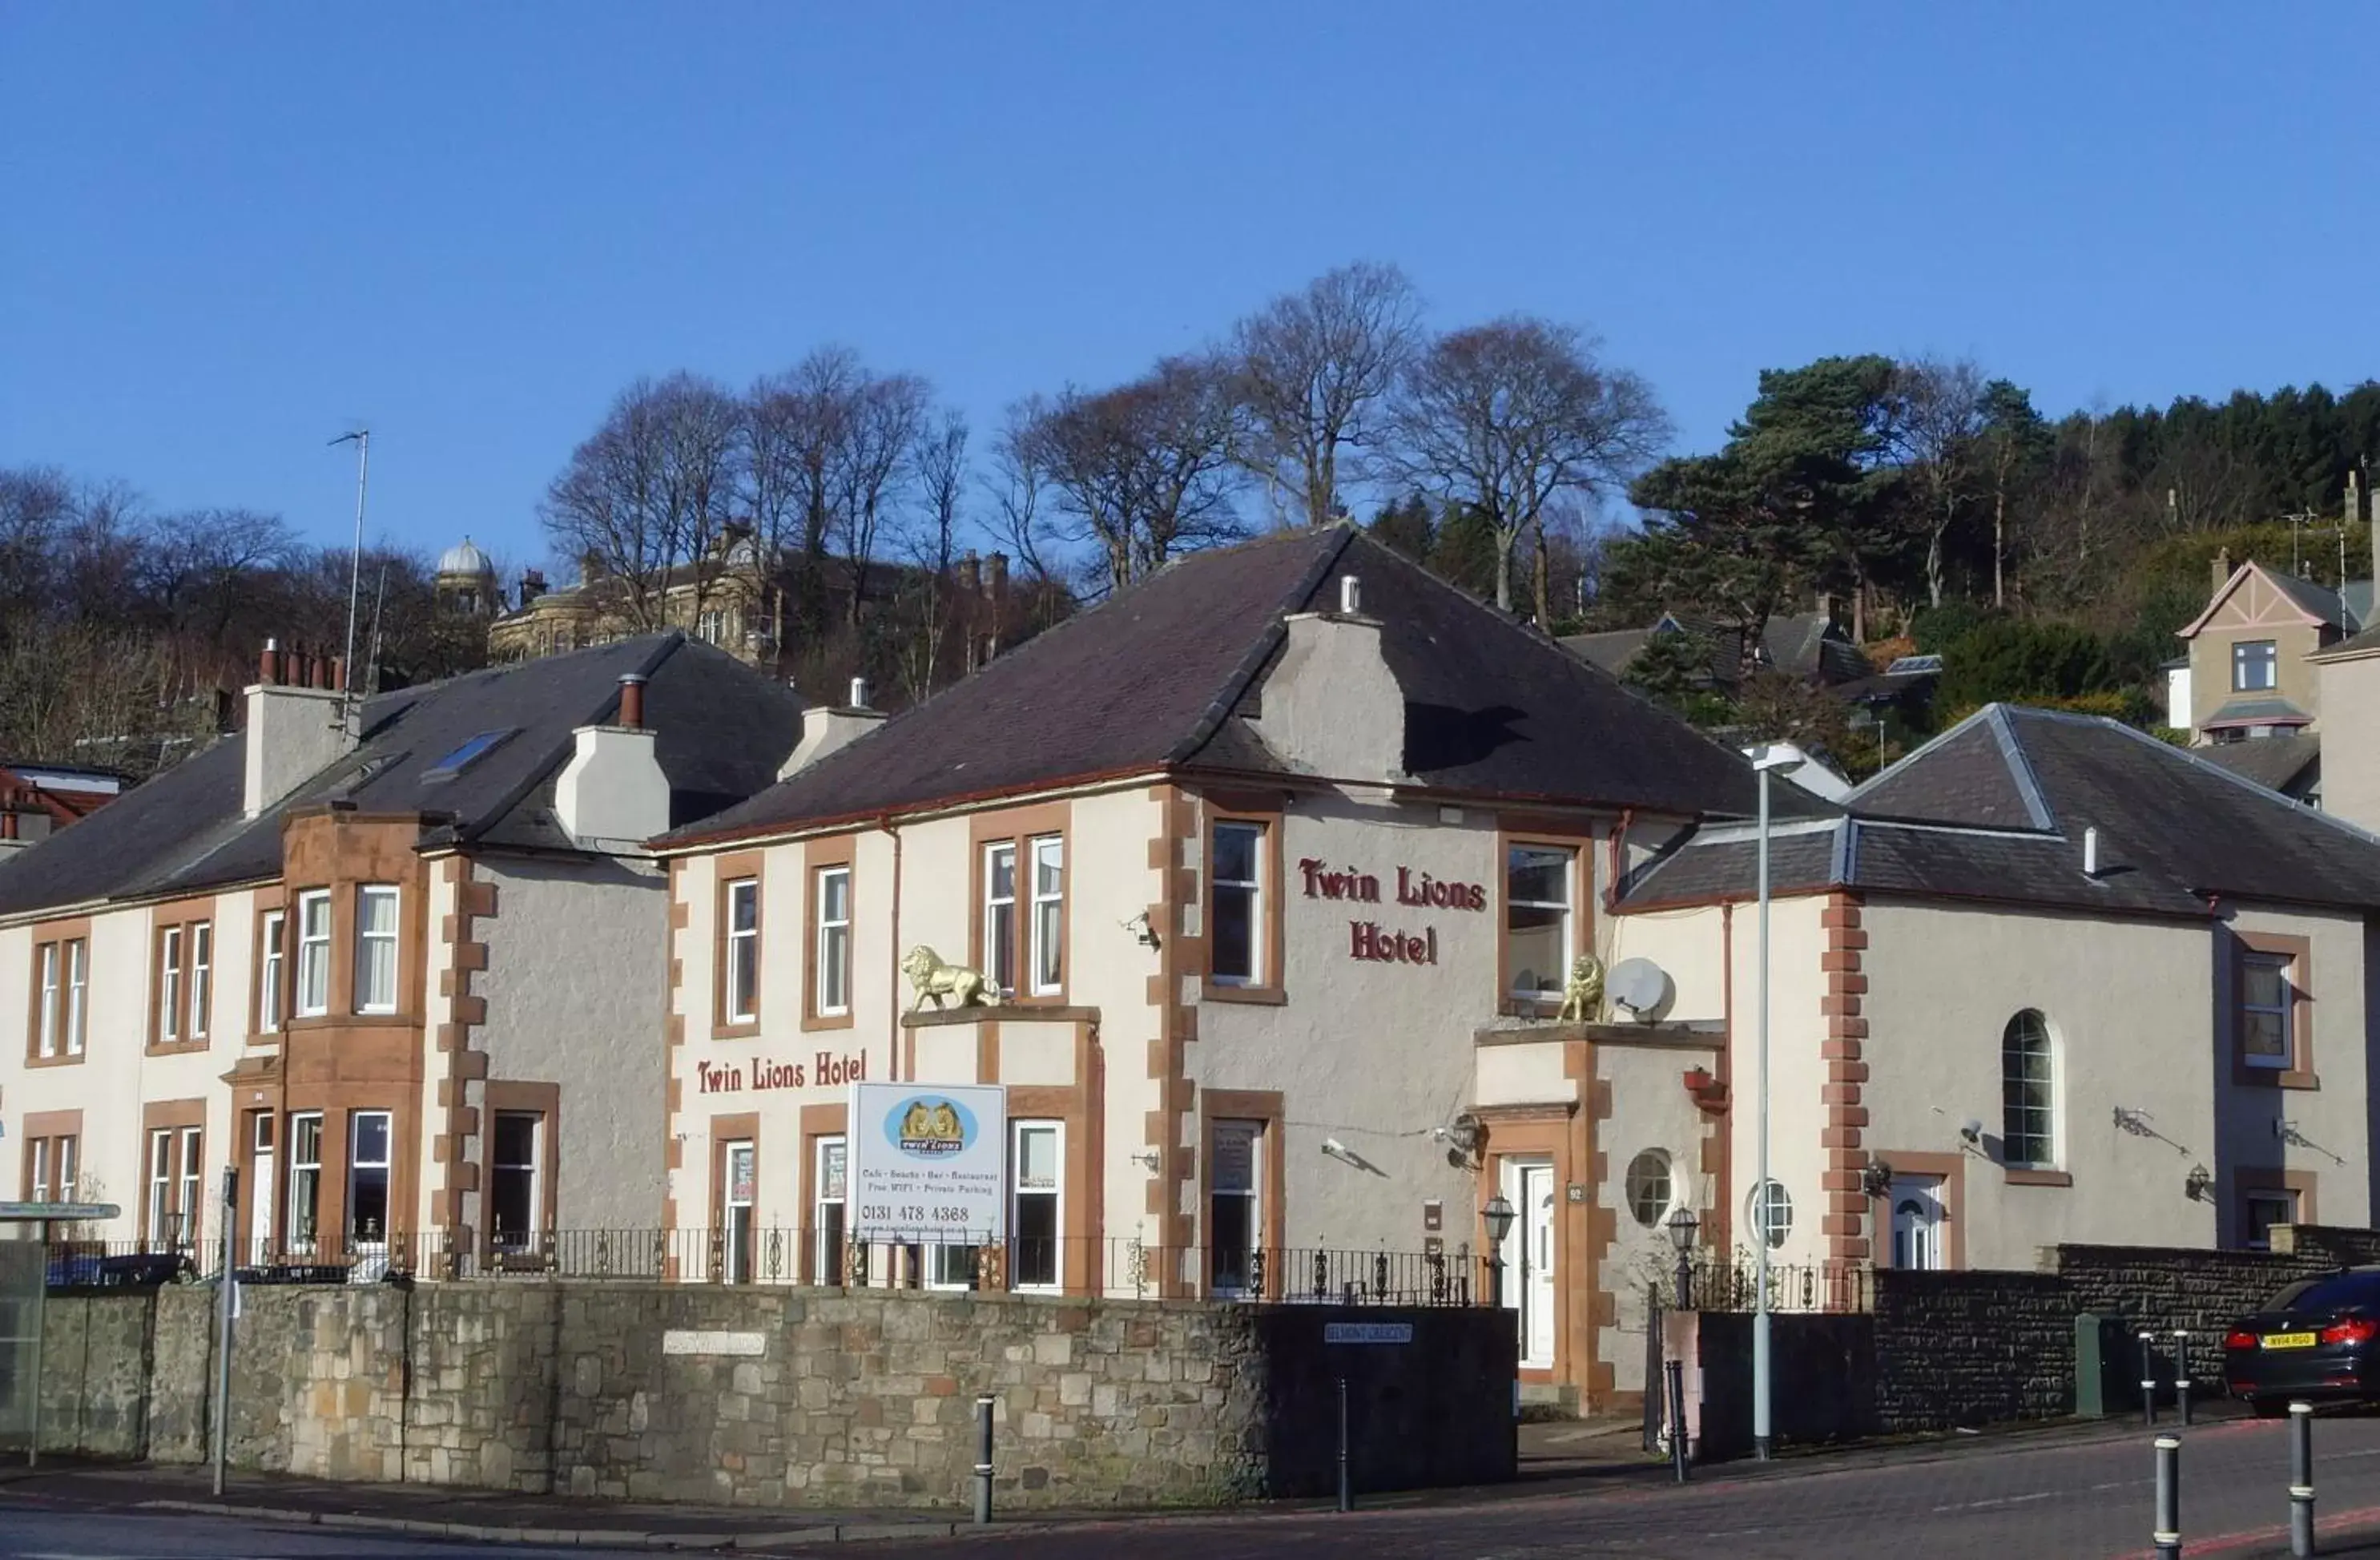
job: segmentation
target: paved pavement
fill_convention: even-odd
[[[1178,1515],[1019,1520],[984,1531],[885,1512],[839,1523],[831,1514],[638,1506],[412,1487],[391,1489],[240,1478],[234,1495],[246,1510],[207,1511],[202,1474],[188,1469],[54,1469],[0,1483],[0,1560],[204,1560],[493,1554],[514,1560],[732,1546],[744,1554],[817,1554],[818,1546],[858,1541],[876,1552],[958,1560],[1238,1560],[1274,1556],[1398,1560],[1531,1560],[1557,1556],[1751,1560],[2099,1560],[2146,1554],[2152,1480],[2146,1432],[2102,1426],[1859,1451],[1705,1471],[1682,1490],[1627,1453],[1624,1437],[1594,1430],[1532,1434],[1534,1481],[1496,1491],[1377,1497],[1349,1516],[1306,1505],[1224,1516]],[[2244,1560],[2286,1554],[2286,1429],[2277,1423],[2233,1420],[2182,1431],[2186,1554]],[[2325,1554],[2380,1556],[2380,1418],[2324,1418],[2315,1428]]]

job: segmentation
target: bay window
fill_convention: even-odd
[[[289,1249],[294,1254],[313,1255],[319,1236],[323,1117],[318,1111],[292,1114],[288,1131],[289,1174],[287,1213]]]
[[[369,1015],[395,1013],[397,1005],[398,889],[394,885],[364,885],[358,890],[354,1005],[356,1013]]]
[[[298,914],[298,940],[295,1011],[298,1017],[319,1017],[328,1013],[330,981],[331,928],[331,896],[328,890],[311,890],[299,895]]]
[[[384,1109],[351,1112],[346,1191],[346,1236],[350,1251],[379,1249],[384,1245],[389,1234],[392,1114]]]

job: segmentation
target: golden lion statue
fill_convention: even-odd
[[[931,947],[920,944],[908,951],[900,966],[911,983],[917,1000],[912,1010],[920,1011],[929,1000],[937,1010],[944,1008],[946,997],[954,1000],[958,1007],[998,1005],[1001,999],[997,986],[981,971],[944,962]]]
[[[1558,1016],[1558,1021],[1583,1023],[1597,1022],[1601,1018],[1604,996],[1605,974],[1602,963],[1594,955],[1583,955],[1574,961]]]

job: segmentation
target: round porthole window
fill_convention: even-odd
[[[1791,1195],[1777,1182],[1770,1180],[1757,1184],[1746,1200],[1747,1219],[1753,1230],[1765,1236],[1767,1245],[1773,1249],[1783,1245],[1791,1229],[1793,1212]]]
[[[1627,1168],[1624,1189],[1633,1216],[1640,1225],[1649,1229],[1658,1226],[1670,1210],[1672,1200],[1671,1164],[1669,1155],[1662,1150],[1649,1149],[1636,1155]]]

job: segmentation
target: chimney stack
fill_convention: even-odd
[[[630,732],[644,729],[644,695],[647,677],[642,673],[627,673],[619,677],[619,695],[616,725]]]
[[[259,662],[259,681],[242,691],[247,710],[244,734],[243,812],[253,820],[352,750],[358,740],[346,717],[345,668],[338,657],[311,655],[299,649],[281,650],[278,640],[268,640]]]
[[[2224,583],[2228,580],[2234,570],[2227,546],[2218,549],[2212,565],[2212,590],[2220,590]]]
[[[888,719],[884,713],[867,707],[867,684],[863,678],[853,677],[848,688],[849,704],[841,708],[815,703],[803,709],[797,743],[777,774],[781,781],[868,732]]]
[[[956,567],[956,582],[960,592],[971,595],[979,591],[981,584],[981,566],[977,555],[971,550],[957,561]]]

